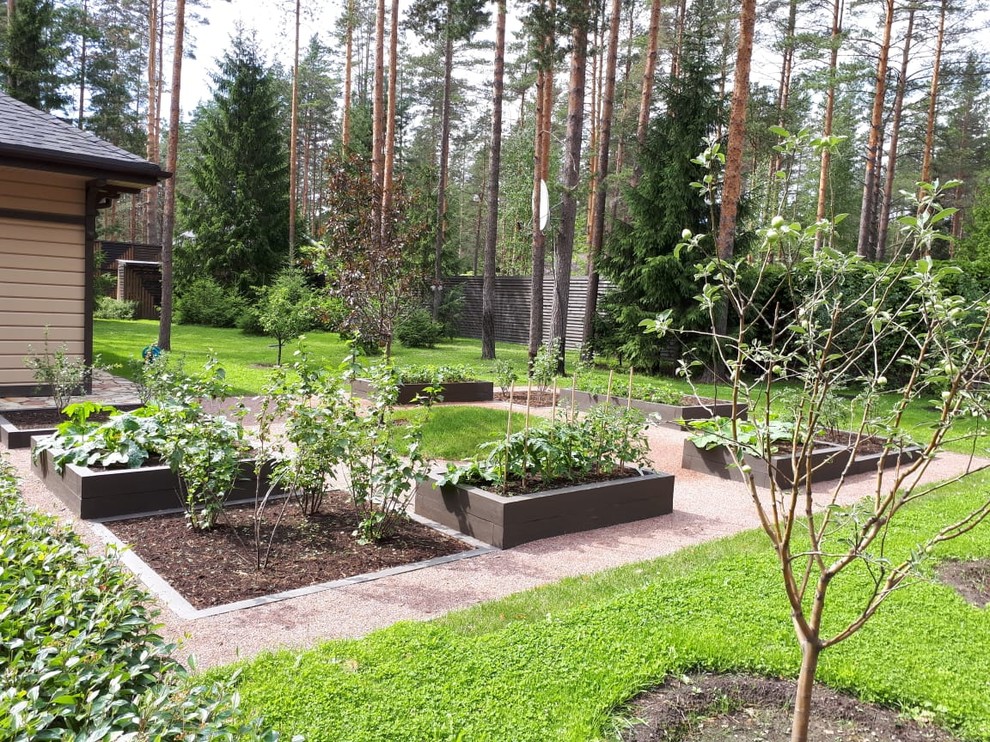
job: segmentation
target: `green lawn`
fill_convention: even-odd
[[[260,394],[277,356],[270,338],[247,335],[238,330],[185,325],[175,325],[172,332],[172,351],[185,356],[192,367],[199,367],[211,353],[219,357],[237,396]],[[140,359],[141,350],[156,339],[158,323],[153,321],[94,320],[94,350],[105,364],[118,364],[117,373],[133,377],[134,363]],[[480,378],[493,379],[491,363],[480,359],[480,340],[458,338],[440,344],[434,349],[407,349],[396,343],[394,354],[394,365],[465,365],[475,369]],[[307,335],[302,345],[310,356],[336,368],[344,359],[348,349],[335,333],[314,332]],[[929,399],[918,399],[913,402],[904,418],[902,429],[917,439],[924,440],[936,421]],[[523,379],[527,361],[527,349],[522,344],[497,343],[496,356],[510,361]],[[986,429],[987,422],[973,418],[960,421],[955,431],[967,433]],[[610,376],[608,370],[596,369],[588,374],[588,380],[606,384]],[[613,379],[615,394],[624,394],[627,373],[615,373]],[[947,448],[959,452],[973,452],[973,441],[948,444]],[[688,393],[691,388],[684,380],[668,378],[664,380]],[[987,455],[984,436],[976,455]],[[294,342],[285,349],[288,357],[300,345]],[[700,385],[702,394],[712,394],[712,386]],[[567,363],[573,363],[575,354],[569,354]],[[567,387],[570,380],[563,379],[561,385]],[[888,397],[886,403],[893,404],[893,397]],[[377,358],[363,360],[373,364]]]
[[[301,733],[309,740],[483,740],[500,741],[599,740],[615,726],[614,710],[639,692],[671,675],[703,670],[736,670],[775,676],[795,676],[800,657],[773,558],[762,533],[749,532],[652,561],[558,583],[472,608],[429,623],[403,623],[356,641],[333,641],[307,651],[282,651],[244,663],[239,688],[246,711],[262,714],[287,737]],[[931,581],[921,581],[894,596],[860,634],[824,654],[818,678],[829,685],[913,713],[924,711],[966,738],[990,741],[990,624],[986,612],[964,602],[952,589]],[[906,512],[887,541],[901,555],[923,534],[974,505],[990,485],[990,475],[982,475]],[[853,615],[867,580],[858,572],[837,580],[830,595],[827,624]],[[990,526],[986,525],[941,549],[940,557],[990,558]]]
[[[431,409],[419,408],[401,409],[394,414],[399,420],[423,421],[422,452],[432,458],[452,461],[469,459],[479,455],[486,455],[488,450],[480,448],[482,444],[502,438],[507,433],[508,411],[468,406],[436,406]],[[513,430],[521,430],[525,423],[525,415],[513,412]]]

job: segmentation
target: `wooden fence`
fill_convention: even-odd
[[[531,279],[527,276],[496,276],[495,289],[496,340],[520,343],[528,343],[529,337],[530,299]],[[458,287],[463,291],[465,306],[459,317],[457,328],[460,335],[473,338],[481,338],[482,304],[482,278],[457,276],[444,279],[445,287]],[[586,303],[587,277],[572,277],[570,285],[565,341],[566,348],[575,349],[581,345],[583,333],[583,322]],[[543,313],[544,339],[550,338],[551,316],[555,284],[553,276],[547,275],[544,280],[544,302]],[[599,299],[613,286],[604,280],[599,283]]]
[[[161,248],[157,245],[105,241],[97,242],[95,246],[102,254],[101,272],[115,274],[117,278],[116,298],[135,301],[137,304],[135,317],[139,319],[158,319],[161,300]]]

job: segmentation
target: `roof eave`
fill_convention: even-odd
[[[96,179],[105,179],[119,185],[131,185],[142,188],[152,186],[172,176],[157,165],[149,162],[138,162],[130,163],[118,160],[22,147],[16,147],[0,144],[0,165],[26,169],[41,170],[83,176]]]

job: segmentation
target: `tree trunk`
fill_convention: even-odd
[[[77,124],[79,129],[83,129],[84,123],[85,94],[86,84],[87,46],[88,22],[88,0],[83,0],[82,7],[81,46],[80,57],[78,119]]]
[[[399,11],[399,0],[392,0],[391,6],[390,25],[388,101],[386,119],[386,134],[384,146],[384,165],[382,191],[382,215],[388,214],[393,198],[393,192],[396,128],[397,94],[397,68],[399,25],[398,21]],[[383,237],[385,237],[388,225],[384,216],[381,227]]]
[[[484,258],[482,328],[482,359],[494,359],[496,320],[494,303],[495,295],[496,252],[499,203],[499,190],[502,126],[502,109],[504,86],[506,15],[506,0],[499,0],[497,5],[495,63],[493,86],[493,110],[491,144],[488,179],[488,222]]]
[[[792,719],[791,742],[807,742],[812,708],[812,698],[818,662],[822,650],[816,640],[805,640],[802,644],[802,661],[795,696],[794,710]]]
[[[181,78],[184,42],[185,10],[185,0],[176,0],[175,37],[173,47],[173,63],[166,170],[173,175],[166,181],[165,205],[161,256],[162,262],[162,288],[161,311],[158,345],[162,351],[170,351],[172,311],[173,273],[173,263],[172,256],[175,226],[176,176],[180,122],[180,106]]]
[[[584,94],[586,78],[586,61],[588,29],[586,6],[574,10],[580,15],[573,21],[567,123],[565,138],[565,154],[561,169],[562,198],[561,203],[561,222],[554,250],[555,287],[551,315],[551,337],[559,342],[557,365],[557,374],[565,374],[564,361],[571,271],[573,256],[577,208],[577,190],[580,184],[581,151],[584,113]]]
[[[900,126],[908,72],[908,68],[916,8],[910,6],[901,64],[895,98],[884,186],[881,198],[876,254],[877,261],[883,261],[886,257],[886,246],[889,229],[890,211],[892,202]]]
[[[550,134],[554,96],[553,67],[553,55],[555,40],[553,24],[556,13],[556,0],[550,0],[548,8],[549,24],[541,41],[541,56],[536,95],[534,162],[534,194],[533,198],[534,216],[531,279],[531,303],[528,356],[531,367],[543,340],[544,329],[543,324],[546,235],[540,224],[541,198],[540,184],[548,179],[550,152]]]
[[[742,0],[740,11],[740,26],[728,136],[722,200],[716,249],[720,259],[729,260],[733,256],[738,207],[741,194],[742,180],[743,151],[746,133],[745,129],[749,90],[749,82],[752,54],[756,0]]]
[[[637,157],[631,180],[632,188],[637,186],[641,176],[641,168],[639,156],[645,144],[648,129],[657,58],[658,58],[660,18],[662,7],[662,0],[652,0],[647,50],[640,99],[640,106],[637,124]]]
[[[435,322],[439,316],[443,290],[442,275],[442,262],[445,233],[447,206],[446,190],[448,178],[451,108],[453,53],[453,37],[449,29],[446,35],[444,54],[444,71],[443,98],[441,116],[441,136],[440,147],[436,229],[434,247],[434,273],[432,315]]]
[[[939,89],[941,60],[944,43],[945,28],[948,0],[942,0],[940,6],[939,28],[936,41],[935,53],[928,105],[926,134],[920,178],[921,182],[927,183],[931,181],[931,167],[934,145],[934,134],[936,122],[937,102]]]
[[[857,255],[863,258],[869,258],[872,252],[873,238],[872,230],[875,220],[875,191],[880,149],[880,140],[883,133],[883,115],[886,92],[886,82],[888,62],[895,5],[894,0],[885,0],[886,8],[883,34],[880,47],[867,148],[860,226],[857,245]]]
[[[348,0],[346,24],[345,59],[341,141],[342,150],[346,153],[350,142],[351,98],[352,84],[354,13],[354,0]]]
[[[597,311],[599,276],[597,268],[597,260],[603,246],[607,189],[607,177],[609,166],[611,131],[614,106],[618,40],[622,6],[621,0],[612,0],[602,106],[599,146],[597,159],[600,176],[594,192],[593,212],[589,220],[594,225],[591,231],[592,237],[588,253],[588,276],[582,342],[589,347],[594,339],[594,321]],[[591,353],[590,347],[585,352]]]
[[[372,180],[376,187],[381,188],[383,183],[384,121],[384,42],[385,16],[385,0],[378,0],[377,5],[376,18],[374,60],[372,142],[371,162],[372,166]],[[380,213],[376,218],[376,223],[380,218]],[[373,211],[378,212],[377,207]]]
[[[686,0],[680,0],[677,10],[675,24],[675,44],[672,50],[671,67],[670,77],[676,81],[680,76],[680,64],[684,38],[687,12],[687,4]]]
[[[777,126],[785,128],[787,108],[789,104],[790,90],[796,39],[795,38],[798,0],[789,0],[789,8],[787,25],[785,34],[780,77],[776,100],[777,114]],[[781,154],[778,150],[774,149],[771,156],[767,178],[768,187],[767,192],[767,208],[771,213],[775,213],[774,205],[777,200],[776,186],[777,182],[775,175],[781,168],[782,163]]]
[[[295,9],[294,59],[292,80],[290,113],[289,192],[288,254],[290,267],[294,262],[295,257],[297,204],[298,156],[298,126],[299,50],[300,26],[301,0],[296,0]]]
[[[159,46],[158,41],[159,33],[158,0],[150,0],[148,4],[148,25],[149,43],[147,77],[148,85],[147,129],[147,142],[146,151],[148,161],[160,163],[160,132],[159,128],[160,112],[159,79],[161,72],[158,64]],[[159,188],[157,184],[148,188],[144,194],[145,204],[145,240],[150,244],[157,244],[162,241],[157,229],[157,218],[159,194]]]
[[[829,84],[826,96],[825,111],[823,126],[823,136],[829,138],[832,134],[836,86],[836,78],[838,51],[842,29],[842,14],[845,0],[834,0],[832,28],[830,38]],[[821,157],[816,220],[820,222],[825,219],[827,202],[828,178],[830,166],[831,153],[827,147],[822,150]],[[815,253],[822,249],[824,237],[823,232],[819,231],[816,235],[814,249]]]

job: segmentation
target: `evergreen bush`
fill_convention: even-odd
[[[175,317],[178,324],[190,324],[220,327],[234,327],[246,310],[246,304],[243,298],[235,292],[225,289],[212,279],[204,277],[193,281],[182,289],[175,299]]]
[[[429,312],[424,309],[417,309],[410,314],[399,326],[396,333],[397,338],[405,347],[414,348],[433,348],[441,340],[445,333],[444,325],[433,320]]]
[[[107,319],[130,320],[134,319],[138,302],[130,300],[119,300],[113,297],[107,296],[99,296],[96,300],[96,306],[93,317],[99,319]]]

